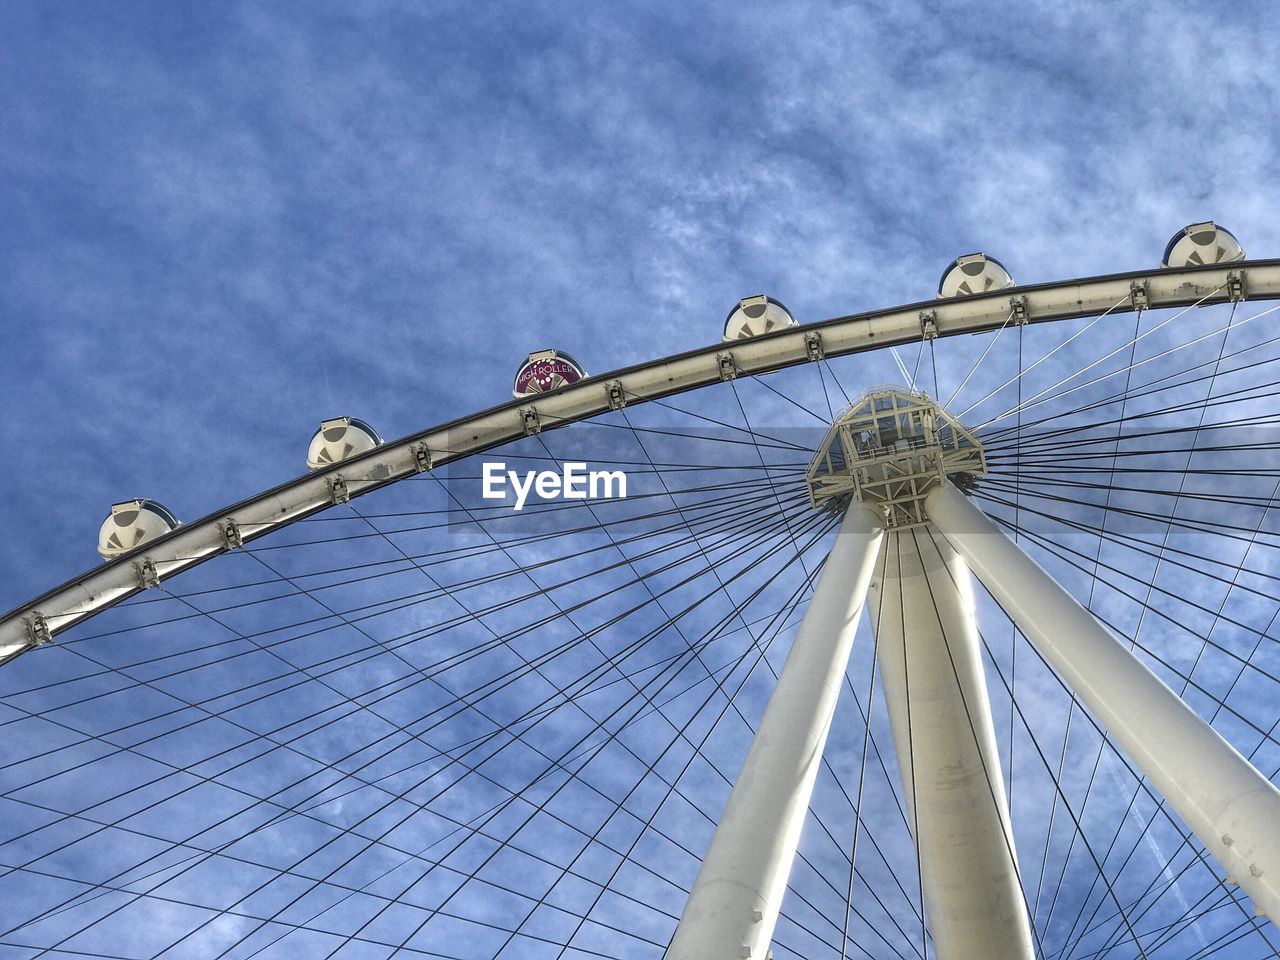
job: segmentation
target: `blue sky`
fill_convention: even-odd
[[[646,5],[373,4],[7,4],[3,80],[0,302],[6,339],[0,374],[15,459],[1,510],[13,543],[0,563],[0,606],[10,606],[92,563],[96,529],[110,502],[145,494],[189,517],[300,472],[307,437],[324,416],[363,415],[391,437],[500,401],[523,354],[547,344],[567,348],[596,372],[709,342],[737,297],[768,290],[805,321],[927,296],[950,258],[977,248],[995,253],[1025,282],[1152,264],[1172,230],[1205,216],[1230,225],[1255,255],[1276,249],[1277,163],[1267,110],[1278,94],[1264,4],[1232,4],[1229,11],[1182,4],[652,4]]]
[[[8,3],[0,65],[0,237],[0,385],[11,464],[0,511],[10,545],[0,556],[0,608],[6,609],[95,564],[96,531],[112,502],[147,495],[189,519],[301,473],[308,439],[323,418],[355,414],[393,438],[506,400],[516,368],[531,349],[562,347],[596,373],[712,342],[737,298],[764,291],[782,299],[802,322],[933,296],[941,269],[957,255],[985,249],[1024,283],[1156,266],[1167,237],[1189,222],[1212,218],[1230,227],[1254,258],[1280,252],[1280,170],[1272,105],[1280,101],[1270,7],[1261,3],[1212,8],[1179,3],[935,4],[422,4],[382,1],[357,4]],[[897,378],[890,358],[843,367],[848,389]],[[1129,318],[1069,358],[1078,366],[1131,335]],[[959,343],[941,378],[953,387],[982,347]],[[1050,795],[1029,788],[1014,801],[1014,818],[1033,823]],[[1047,674],[1021,677],[1035,703],[1063,706]],[[756,389],[760,417],[793,426],[787,407]],[[971,400],[1004,380],[999,366],[968,385]],[[1103,589],[1097,607],[1123,620],[1129,609]],[[727,769],[746,747],[741,739],[716,747]],[[1272,605],[1255,603],[1247,617],[1265,632]],[[183,636],[193,644],[219,633],[204,623]],[[1244,702],[1262,710],[1273,690],[1264,685]],[[995,619],[989,637],[1007,645],[1009,626]],[[1118,798],[1132,785],[1105,764]],[[409,483],[382,504],[412,503]],[[840,813],[830,786],[814,802]],[[1028,332],[1041,351],[1062,337]],[[706,409],[731,409],[723,392]],[[1080,591],[1078,573],[1054,569]]]

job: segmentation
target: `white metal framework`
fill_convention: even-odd
[[[798,634],[719,823],[667,956],[674,960],[696,960],[715,957],[760,958],[766,957],[828,733],[857,625],[884,533],[877,514],[856,504],[847,510]]]
[[[830,500],[846,503],[850,497],[879,509],[887,529],[902,529],[927,521],[924,505],[926,493],[948,476],[967,484],[986,473],[984,452],[978,438],[926,396],[890,387],[870,391],[838,417],[822,440],[807,473],[811,501],[818,507]]]
[[[1019,466],[1032,481],[1060,446],[1084,443],[1070,433],[1089,428],[1091,408],[1076,411],[1084,422],[1043,439],[1019,429],[1012,448],[1009,427],[985,428],[1034,409],[1040,393],[973,426],[915,383],[876,388],[836,414],[834,408],[817,447],[771,436],[746,423],[760,473],[746,481],[705,485],[708,500],[679,502],[673,470],[705,470],[696,462],[668,462],[629,418],[634,406],[720,383],[747,416],[737,385],[759,375],[830,358],[915,343],[921,354],[939,338],[968,333],[995,334],[1048,320],[1092,318],[1091,324],[1136,313],[1216,305],[1232,312],[1246,300],[1280,299],[1280,260],[1221,263],[998,290],[799,326],[787,327],[548,390],[406,438],[372,447],[341,461],[313,457],[314,472],[147,540],[146,543],[0,617],[0,662],[47,643],[75,626],[148,589],[184,606],[174,620],[206,620],[231,633],[239,646],[236,656],[278,660],[285,669],[213,699],[178,682],[187,677],[167,662],[188,652],[161,650],[136,663],[90,662],[103,668],[66,681],[121,684],[86,701],[138,686],[181,705],[148,718],[140,732],[131,723],[66,744],[52,743],[48,752],[101,747],[107,760],[121,753],[169,768],[155,779],[179,776],[220,786],[228,770],[209,774],[201,761],[153,755],[137,744],[163,743],[172,730],[163,724],[219,721],[236,730],[227,754],[263,740],[324,772],[338,770],[378,796],[380,806],[280,870],[291,881],[340,890],[346,899],[367,900],[368,917],[353,923],[349,941],[390,954],[456,956],[435,942],[423,945],[422,926],[443,918],[468,921],[497,937],[491,955],[521,956],[522,944],[608,958],[607,935],[625,934],[631,943],[672,960],[759,960],[777,946],[794,866],[815,869],[803,846],[806,821],[824,770],[840,781],[825,752],[828,738],[840,733],[840,710],[852,702],[864,726],[857,799],[847,797],[855,822],[843,929],[828,916],[826,938],[793,921],[843,960],[851,955],[850,914],[857,911],[867,760],[874,755],[888,780],[896,771],[902,814],[917,864],[919,944],[899,928],[900,937],[882,936],[886,957],[909,943],[923,959],[1047,958],[1039,909],[1046,862],[1055,837],[1051,813],[1037,884],[1016,838],[1011,739],[1006,749],[998,734],[1001,697],[990,670],[1004,680],[978,618],[980,584],[1099,728],[1098,756],[1114,741],[1122,763],[1150,783],[1157,812],[1168,808],[1225,876],[1226,901],[1237,909],[1242,903],[1227,887],[1239,886],[1256,915],[1280,921],[1280,794],[1256,759],[1238,750],[1188,702],[1189,690],[1209,696],[1220,710],[1253,726],[1260,724],[1232,710],[1235,682],[1219,697],[1196,682],[1201,658],[1158,675],[1138,653],[1140,622],[1130,638],[1062,586],[1006,530],[1018,534],[1023,491],[1001,474],[1001,463]],[[671,523],[633,538],[646,549],[631,553],[623,522],[592,512],[590,530],[608,539],[578,556],[548,558],[537,551],[562,533],[537,529],[510,545],[486,532],[489,542],[438,551],[460,566],[501,553],[512,569],[452,583],[440,577],[435,553],[406,551],[387,531],[356,511],[349,515],[370,529],[351,534],[385,546],[391,558],[372,561],[413,579],[411,588],[346,606],[326,599],[316,620],[337,625],[365,647],[342,648],[329,659],[291,659],[274,647],[312,637],[311,619],[298,618],[257,631],[236,619],[243,607],[315,597],[304,576],[324,576],[317,590],[343,590],[360,563],[299,575],[252,552],[251,559],[269,572],[262,581],[210,586],[251,598],[209,611],[203,598],[171,595],[166,589],[176,574],[410,476],[441,484],[450,510],[485,528],[438,474],[447,465],[513,441],[536,445],[536,456],[555,460],[551,430],[611,411],[636,441],[638,467],[651,472],[673,507],[656,515]],[[691,850],[658,825],[668,795],[682,796],[713,828],[688,889],[654,867],[648,882],[676,885],[683,904],[671,920],[670,941],[600,923],[606,939],[592,941],[582,932],[615,881],[654,832],[673,849]],[[462,770],[433,800],[469,777],[502,799],[492,809],[435,812],[452,830],[485,841],[472,858],[439,856],[404,888],[387,893],[384,881],[404,864],[426,860],[412,828],[431,804],[415,793]],[[1135,800],[1120,818],[1111,846],[1095,851],[1045,756],[1041,757],[1105,889],[1092,900],[1091,886],[1058,955],[1071,956],[1089,934],[1119,917],[1140,957],[1167,934],[1133,927],[1147,900],[1124,901],[1109,882],[1110,857]],[[735,711],[752,735],[739,769],[710,768],[730,789],[711,810],[681,794],[695,761],[704,760],[719,718],[701,732],[693,722],[710,702]],[[751,601],[772,587],[767,561],[790,549],[805,581],[779,615],[804,612],[777,678],[763,678],[771,669],[764,630],[752,619]],[[186,871],[187,860],[146,860],[36,913],[36,924],[111,896],[128,904]],[[324,933],[315,916],[299,916],[300,898],[264,907],[253,899],[264,887],[210,909],[251,929],[235,942],[262,953],[253,933],[265,927]],[[324,718],[315,729],[299,726],[311,716],[262,732],[252,713],[257,696],[269,697],[301,675],[312,690],[322,686]],[[523,848],[525,873],[549,870],[556,878],[535,896],[498,859],[524,830],[586,835],[586,845],[563,861]],[[404,857],[367,882],[346,883],[341,873],[358,855],[331,867],[321,853],[335,840],[370,839]],[[1204,634],[1206,648],[1213,643],[1250,552],[1264,540],[1271,498],[1258,498],[1258,528],[1229,527],[1243,547],[1233,574],[1227,561],[1207,558],[1227,586]],[[310,774],[264,797],[256,786],[242,791],[271,811],[269,827],[311,817],[326,802],[331,782],[303,796]],[[306,738],[325,730],[330,710],[377,726],[355,752],[336,758],[310,748]],[[118,809],[96,805],[132,798],[142,787],[78,808],[74,815],[86,830],[118,830],[151,805]],[[860,698],[849,677],[855,636],[865,607],[874,645],[870,682]],[[1280,684],[1256,658],[1273,625],[1231,620],[1258,643],[1247,653],[1219,643],[1234,666]],[[501,669],[463,694],[438,677],[487,653],[500,657]],[[457,605],[418,616],[405,634],[386,637],[364,621],[421,602]],[[464,726],[458,743],[431,740],[436,716],[455,706],[492,726],[483,736]],[[1178,555],[1167,528],[1137,602],[1146,618],[1153,590],[1175,595],[1159,571]],[[672,728],[670,743],[652,754],[624,738],[629,725],[656,716]],[[205,863],[244,838],[224,843],[198,831],[163,850]],[[643,589],[663,616],[643,633],[626,619],[635,609],[613,610],[629,588]],[[516,771],[533,759],[544,768],[515,787],[484,765],[505,749],[520,750]],[[723,620],[699,636],[681,626],[681,618],[713,597],[727,603]],[[707,658],[707,647],[732,624],[746,634],[742,657],[724,664]],[[1095,584],[1107,575],[1105,547],[1110,535],[1103,520],[1093,556],[1060,555],[1068,563],[1080,562]],[[14,698],[12,709],[34,722],[45,720],[79,735],[60,708],[28,709],[21,697],[45,688],[36,684]],[[1054,492],[1087,486],[1100,471],[1089,448],[1071,475],[1055,481]],[[734,698],[749,682],[767,686],[767,705],[759,719],[745,715]],[[443,623],[483,636],[475,648],[434,650]],[[564,676],[560,650],[590,648],[598,658],[582,676]],[[385,933],[379,925],[405,904],[429,916],[417,928]],[[372,686],[351,694],[329,671],[361,670],[367,649]],[[789,456],[805,458],[789,466],[792,488],[761,454],[762,437]],[[707,597],[676,611],[679,587],[698,577],[715,579]],[[655,636],[670,642],[674,652],[634,668],[627,660]],[[537,737],[546,717],[571,715],[574,741]],[[501,700],[492,711],[485,704],[509,683],[526,682],[524,713]],[[491,910],[502,896],[532,903],[519,920],[498,922]],[[627,754],[595,778],[584,773],[603,743]],[[384,769],[388,754],[376,754],[381,738],[415,752],[412,763]],[[553,901],[562,881],[592,900],[579,914]],[[1013,497],[1013,522],[1002,527],[977,505]],[[1193,429],[1202,429],[1225,351],[1226,332]],[[1116,462],[1127,416],[1127,379],[1106,483],[1115,486]],[[517,603],[551,608],[515,628],[502,619]],[[590,577],[602,581],[599,596],[560,599],[563,589]],[[1186,462],[1172,472],[1179,486],[1157,492],[1176,503],[1192,470],[1193,440]],[[891,751],[874,744],[873,696],[892,739]],[[711,689],[680,725],[662,712],[674,702],[673,714],[687,708],[683,697]],[[472,883],[483,883],[495,900],[458,908]],[[189,931],[150,955],[202,948]],[[1280,481],[1280,470],[1236,465],[1222,471]],[[819,570],[805,565],[813,546],[835,529]],[[624,790],[608,780],[628,763],[642,770]],[[45,949],[74,950],[94,921]],[[652,810],[642,805],[645,783],[668,789]],[[540,579],[542,569],[564,562],[571,568],[563,580]],[[577,922],[571,931],[540,923],[543,913]],[[1141,513],[1112,502],[1113,486],[1106,486],[1103,511]],[[702,671],[689,687],[670,686],[685,668]],[[288,592],[266,598],[251,593],[265,585],[288,585]],[[445,693],[441,707],[419,693],[433,683]],[[639,633],[624,645],[611,639],[610,626]],[[610,614],[588,628],[586,612],[594,603]],[[380,672],[395,658],[406,670],[387,681]],[[255,855],[237,853],[246,869],[267,870]],[[160,846],[172,839],[138,828],[139,837]],[[1073,712],[1068,712],[1058,775],[1066,757]],[[60,777],[97,762],[96,756],[47,776]],[[441,872],[464,878],[455,890],[437,880]],[[37,872],[48,853],[12,870]],[[216,945],[207,955],[231,957],[235,946]],[[1269,945],[1268,933],[1257,921],[1248,929]],[[1275,743],[1272,729],[1259,729],[1261,744]],[[596,711],[581,703],[595,697],[609,705]],[[341,537],[314,542],[341,551]],[[592,849],[608,850],[604,863],[591,861]],[[1237,445],[1246,452],[1265,447],[1262,440]],[[529,815],[509,834],[505,820]],[[1115,947],[1109,938],[1095,952],[1100,958]],[[643,906],[647,896],[630,895],[628,907]],[[1018,709],[1010,686],[1009,727]],[[46,880],[77,882],[47,869]],[[604,803],[609,815],[595,818],[593,804]],[[1060,397],[1062,379],[1042,392]]]
[[[517,401],[389,443],[335,467],[306,476],[209,515],[147,545],[146,549],[87,573],[0,617],[0,663],[144,588],[143,562],[162,580],[225,551],[229,544],[245,543],[341,501],[493,447],[517,437],[582,420],[612,408],[663,397],[739,376],[762,373],[820,359],[919,341],[923,323],[936,337],[998,329],[1014,317],[1017,322],[1040,322],[1156,308],[1280,298],[1280,261],[1262,260],[1221,266],[1141,272],[1024,287],[1012,297],[1007,291],[927,302],[791,328],[734,344],[731,350],[718,345],[585,380],[526,403]]]
[[[942,484],[929,495],[928,507],[942,535],[964,556],[1004,608],[1122,746],[1228,873],[1249,895],[1258,914],[1280,919],[1280,792],[1187,705],[952,486]]]
[[[923,395],[881,387],[856,402],[833,423],[808,470],[810,497],[817,506],[839,496],[847,505],[841,531],[698,877],[668,956],[675,960],[730,960],[764,955],[800,833],[796,805],[807,804],[851,642],[851,627],[861,608],[883,531],[889,529],[889,550],[872,590],[871,606],[883,686],[920,864],[924,897],[939,960],[1035,957],[976,634],[974,601],[966,560],[1013,619],[1113,735],[1264,916],[1280,918],[1280,792],[965,498],[950,477],[968,484],[986,470],[982,447],[975,436]]]

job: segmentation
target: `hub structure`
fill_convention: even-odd
[[[806,474],[810,498],[815,506],[829,505],[841,510],[853,498],[882,511],[885,528],[892,530],[911,527],[926,522],[924,499],[929,490],[949,477],[964,489],[987,471],[983,446],[974,435],[925,394],[888,387],[871,390],[837,418],[827,432]]]
[[[1259,913],[1280,921],[1280,792],[1135,656],[1129,644],[1114,636],[966,497],[988,470],[982,445],[975,435],[923,393],[886,386],[870,391],[832,422],[805,476],[813,505],[841,517],[835,540],[719,822],[666,955],[667,960],[768,960],[774,928],[865,604],[918,860],[925,915],[937,960],[1034,960],[1036,934],[1020,873],[982,664],[971,571],[1220,865],[1226,878],[1240,884]]]

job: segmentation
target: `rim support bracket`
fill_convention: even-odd
[[[155,563],[151,558],[147,557],[139,561],[135,561],[133,565],[135,570],[139,586],[144,589],[156,588],[160,587],[160,578]]]
[[[329,491],[331,499],[334,504],[341,504],[350,501],[350,492],[347,484],[344,478],[340,474],[326,478],[326,485]]]
[[[610,408],[614,410],[622,410],[626,403],[625,392],[620,380],[612,380],[606,386],[606,392]]]
[[[243,535],[240,526],[234,518],[228,517],[218,525],[224,547],[229,551],[243,547],[244,543]]]
[[[938,339],[938,328],[936,311],[928,310],[920,313],[921,330],[923,339],[928,340]]]
[[[44,615],[37,611],[23,618],[30,645],[35,646],[40,646],[52,642],[52,634],[47,620]]]
[[[821,360],[825,356],[820,333],[816,331],[811,331],[806,333],[804,339],[806,354],[809,360],[813,362]]]
[[[425,442],[419,442],[412,447],[415,467],[418,472],[430,472],[433,468],[434,464],[431,452],[428,446]]]

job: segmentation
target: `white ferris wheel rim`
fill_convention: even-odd
[[[0,615],[0,665],[122,601],[196,565],[326,509],[407,478],[528,435],[586,420],[612,409],[689,392],[727,379],[768,373],[809,362],[917,342],[922,339],[988,332],[1009,323],[1038,323],[1130,313],[1139,310],[1280,299],[1280,258],[1188,267],[1150,269],[1007,288],[965,297],[933,299],[789,327],[743,341],[721,342],[584,379],[548,393],[511,401],[385,443],[323,470],[304,475],[214,511],[77,576]]]

